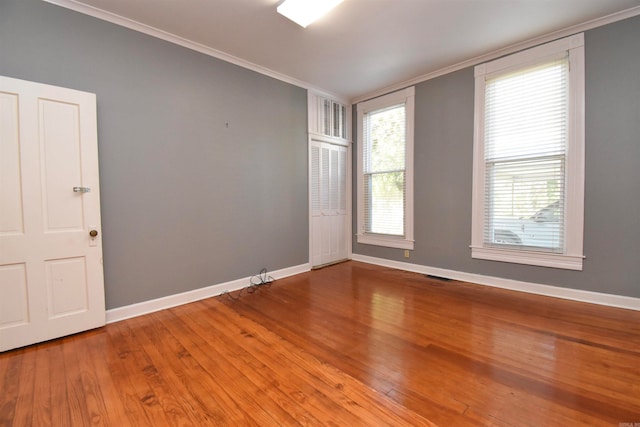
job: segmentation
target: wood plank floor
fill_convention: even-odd
[[[347,262],[285,279],[251,293],[238,292],[111,324],[93,331],[0,354],[0,426],[83,426],[87,425],[138,426],[278,426],[301,425],[364,426],[626,426],[640,423],[640,312],[596,306],[451,281],[440,281],[415,274],[354,262]]]

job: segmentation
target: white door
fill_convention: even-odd
[[[348,152],[347,147],[312,140],[311,148],[311,264],[315,267],[343,260],[348,257],[348,217],[348,161]]]
[[[96,99],[94,94],[19,80],[0,76],[0,352],[105,325],[105,312],[100,221],[96,112]]]

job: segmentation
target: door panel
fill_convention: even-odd
[[[22,194],[20,158],[18,115],[18,95],[9,93],[0,93],[0,199],[2,203],[0,207],[0,236],[11,234],[23,234]]]
[[[330,150],[330,186],[329,190],[330,196],[330,205],[331,215],[335,215],[336,211],[338,210],[340,197],[339,179],[338,160],[338,152],[337,147]]]
[[[99,232],[100,216],[97,146],[96,102],[93,94],[14,79],[0,76],[0,176],[2,180],[0,190],[0,352],[105,325],[105,317],[101,235],[90,238],[88,223]],[[88,192],[74,191],[74,187],[88,188]]]
[[[327,215],[330,208],[330,163],[329,159],[330,155],[330,147],[326,144],[322,144],[321,151],[321,171],[320,180],[321,184],[320,188],[321,208],[323,215]]]
[[[48,306],[49,319],[67,315],[77,313],[88,310],[87,295],[87,291],[86,262],[84,257],[77,257],[67,259],[49,260],[45,261],[47,290],[49,307]]]
[[[28,312],[28,305],[26,279],[26,265],[24,264],[16,264],[0,266],[0,286],[2,286],[0,293],[3,297],[0,301],[0,329],[6,328],[26,323],[29,321]]]
[[[78,131],[79,127],[79,105],[40,99],[38,103],[39,111],[41,158],[41,168],[43,199],[43,210],[45,222],[45,232],[52,232],[69,230],[80,231],[84,230],[83,217],[83,198],[72,192],[73,187],[78,186],[82,181],[80,143]]]
[[[347,214],[347,148],[339,151],[338,164],[338,177],[339,199],[339,204],[338,208],[341,214]]]

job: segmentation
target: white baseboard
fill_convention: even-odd
[[[192,302],[248,287],[250,283],[250,277],[246,277],[241,279],[209,286],[182,293],[151,300],[113,309],[107,310],[106,315],[106,322],[111,323],[142,315],[161,310]],[[310,271],[311,265],[308,263],[275,271],[269,273],[275,280]]]
[[[475,274],[396,261],[356,254],[352,254],[352,260],[408,271],[436,276],[483,285],[512,290],[553,297],[633,310],[640,311],[640,299],[638,298],[594,292],[533,283]]]
[[[389,260],[356,254],[352,254],[351,260],[383,266],[402,270],[431,275],[488,286],[578,301],[640,311],[640,299],[631,297],[600,293],[526,282],[476,274]],[[182,293],[108,310],[106,314],[106,322],[111,323],[165,309],[219,295],[244,288],[249,285],[250,277],[209,286]],[[307,263],[268,273],[275,279],[279,279],[310,271],[312,266]]]

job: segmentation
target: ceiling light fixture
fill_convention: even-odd
[[[285,0],[277,7],[277,11],[281,14],[304,28],[315,21],[344,1],[342,0]]]

